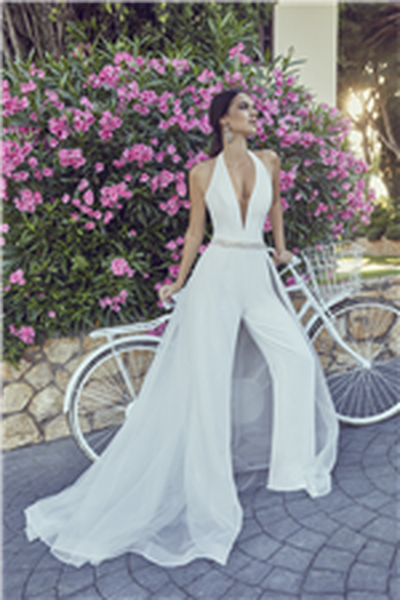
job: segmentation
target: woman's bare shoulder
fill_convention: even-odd
[[[273,150],[271,149],[262,149],[255,151],[255,153],[263,162],[273,163],[279,160],[278,154]]]
[[[214,170],[215,166],[216,158],[213,158],[202,161],[194,166],[190,171],[189,175],[191,181],[198,185],[202,190],[206,190],[211,180],[212,174]]]
[[[275,175],[274,174],[276,170],[279,165],[279,157],[277,153],[273,150],[269,149],[262,149],[254,152],[257,156],[264,164],[271,175]]]

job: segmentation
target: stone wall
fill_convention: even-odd
[[[379,240],[371,242],[365,237],[356,239],[356,242],[361,245],[366,253],[375,256],[400,256],[400,240],[390,240],[383,237]]]
[[[16,369],[5,362],[2,366],[3,391],[2,410],[2,440],[4,449],[9,449],[59,438],[70,434],[67,422],[63,412],[64,394],[72,374],[86,355],[96,347],[104,343],[105,338],[92,340],[89,336],[47,339],[42,346],[29,346]]]
[[[30,346],[25,352],[17,370],[6,363],[3,364],[3,397],[2,408],[3,446],[6,450],[50,440],[70,435],[68,425],[63,412],[64,394],[72,374],[83,359],[95,348],[105,342],[105,338],[97,338],[93,341],[90,337],[82,335],[74,338],[53,338],[48,340],[41,346]],[[367,280],[363,285],[362,294],[388,300],[396,303],[400,308],[400,277]]]

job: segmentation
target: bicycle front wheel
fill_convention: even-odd
[[[71,381],[71,384],[67,390],[68,402],[67,418],[73,437],[82,451],[90,460],[95,461],[105,449],[124,422],[132,403],[138,395],[142,386],[147,372],[154,358],[160,340],[154,336],[139,336],[123,338],[107,344],[97,350],[84,361]]]
[[[368,362],[363,364],[332,338],[321,319],[317,320],[310,333],[310,337],[319,355],[337,415],[341,421],[353,424],[365,424],[374,423],[385,419],[400,411],[400,310],[394,306],[377,300],[362,298],[351,298],[331,307],[330,311],[334,317],[334,325],[343,340],[358,356]]]

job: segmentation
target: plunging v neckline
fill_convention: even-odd
[[[233,192],[233,197],[236,202],[240,222],[243,230],[245,230],[247,225],[248,217],[252,199],[256,188],[257,182],[257,164],[255,158],[253,156],[251,151],[248,151],[255,168],[255,178],[253,187],[247,203],[246,211],[244,217],[244,222],[242,218],[241,207],[240,201],[237,196],[236,191],[232,179],[225,161],[224,153],[222,151],[220,155],[224,166],[226,174]]]

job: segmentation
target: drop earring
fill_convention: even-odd
[[[228,124],[226,122],[223,127],[224,129],[224,135],[227,143],[231,143],[233,139],[233,135],[231,130],[230,129]]]

